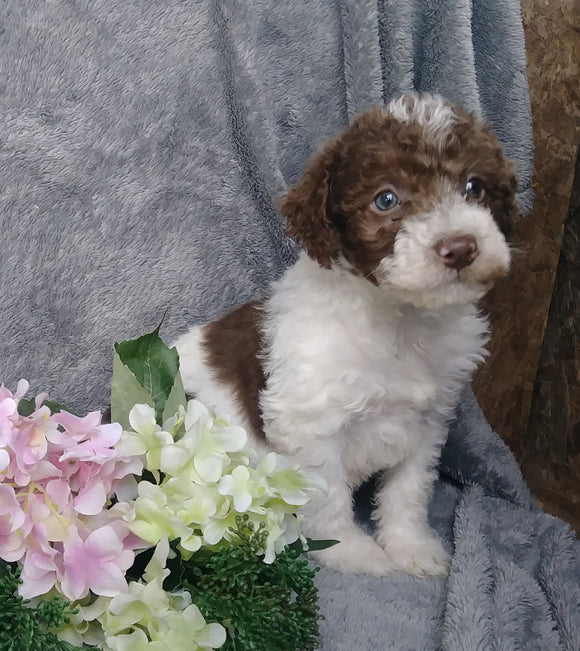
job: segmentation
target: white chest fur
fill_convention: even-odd
[[[304,508],[303,532],[313,538],[336,538],[341,544],[323,553],[323,562],[345,571],[364,571],[380,575],[398,568],[414,574],[445,575],[448,555],[428,531],[427,506],[440,448],[446,436],[446,421],[451,415],[460,390],[481,358],[486,337],[486,323],[473,305],[424,310],[402,303],[364,279],[340,269],[326,270],[304,256],[274,286],[263,307],[261,360],[267,384],[258,398],[267,444],[257,435],[252,443],[261,454],[272,448],[295,460],[302,468],[313,470],[327,482],[328,494],[314,496]],[[220,382],[207,364],[202,344],[203,329],[194,328],[177,341],[185,387],[218,412],[253,430],[230,384]],[[377,521],[376,543],[356,526],[352,514],[352,489],[377,470],[391,469],[384,479],[373,518]]]
[[[376,470],[392,466],[414,451],[431,429],[425,425],[431,420],[445,421],[451,414],[460,390],[481,358],[486,337],[486,322],[472,305],[430,311],[395,302],[382,290],[344,270],[327,270],[303,256],[275,287],[266,307],[264,366],[269,381],[261,399],[266,435],[279,450],[294,456],[304,447],[312,448],[313,438],[330,443],[345,461],[350,482],[354,485]]]

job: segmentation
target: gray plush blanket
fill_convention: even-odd
[[[287,2],[279,0],[4,0],[0,6],[0,248],[0,380],[12,388],[20,377],[83,412],[107,404],[113,342],[153,329],[168,309],[163,334],[168,341],[191,324],[207,320],[256,295],[296,257],[296,247],[286,239],[275,202],[296,178],[316,145],[339,130],[357,112],[408,88],[435,90],[489,118],[518,168],[522,211],[531,204],[532,139],[519,4],[514,0],[311,0]],[[509,452],[488,427],[471,393],[466,390],[446,447],[431,512],[434,525],[454,555],[449,580],[420,580],[401,575],[380,579],[348,577],[323,570],[319,575],[324,650],[419,649],[580,649],[580,555],[577,541],[565,524],[538,511]],[[359,513],[364,522],[371,487],[359,495]]]

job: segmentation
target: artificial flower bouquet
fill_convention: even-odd
[[[180,378],[177,351],[164,345],[157,330],[142,337],[115,345],[111,399],[111,423],[103,423],[100,411],[81,417],[43,395],[27,400],[28,383],[22,379],[14,392],[0,386],[0,651],[63,651],[90,647],[114,651],[222,649],[232,651],[298,651],[318,648],[318,611],[314,572],[299,556],[306,546],[322,548],[332,543],[307,541],[300,535],[300,507],[307,502],[310,490],[324,490],[318,481],[273,452],[257,461],[244,430],[215,415],[196,399],[187,401]]]

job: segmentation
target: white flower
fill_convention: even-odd
[[[301,470],[298,465],[293,463],[286,458],[274,452],[270,452],[257,467],[257,471],[263,473],[267,476],[270,487],[288,504],[299,506],[306,504],[309,500],[307,492],[314,490],[326,493],[328,489],[325,480],[314,473]]]
[[[225,643],[226,637],[225,628],[220,624],[215,623],[207,624],[198,607],[192,604],[182,611],[170,611],[163,620],[159,620],[156,627],[150,626],[149,629],[152,640],[148,648],[158,651],[175,651],[179,649],[217,649]]]
[[[222,477],[219,482],[218,491],[221,495],[228,495],[233,496],[234,507],[237,512],[243,513],[249,510],[253,503],[254,499],[267,496],[267,485],[263,478],[260,478],[254,470],[251,474],[249,467],[240,465],[234,468],[230,474]]]
[[[170,573],[166,567],[166,563],[170,553],[170,548],[168,538],[162,538],[157,545],[153,554],[143,573],[143,578],[147,583],[159,578],[163,581]]]
[[[144,631],[140,629],[136,629],[128,634],[110,636],[106,638],[106,649],[109,651],[143,651],[150,648],[148,638]]]
[[[134,432],[123,432],[117,447],[124,455],[133,455],[146,454],[146,468],[151,471],[159,469],[162,450],[165,446],[174,444],[172,435],[159,427],[156,423],[154,410],[151,406],[144,404],[136,404],[129,413],[129,422]]]
[[[229,426],[220,421],[215,421],[211,416],[208,410],[198,400],[193,400],[188,403],[188,407],[185,419],[185,434],[179,443],[194,451],[193,464],[202,479],[207,482],[218,482],[230,460],[227,453],[241,451],[247,441],[247,435],[243,428],[235,426]]]
[[[134,512],[136,517],[127,525],[131,531],[148,543],[155,545],[165,538],[172,540],[179,538],[183,540],[189,540],[193,533],[176,514],[168,503],[168,497],[162,486],[143,481],[138,484],[139,495],[135,501]]]

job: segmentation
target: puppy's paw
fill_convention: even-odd
[[[387,539],[383,546],[385,555],[393,569],[402,571],[414,576],[421,577],[430,576],[443,578],[448,576],[451,558],[437,539],[431,536],[423,536],[422,537],[399,539]]]
[[[356,536],[356,539],[347,539],[342,541],[330,548],[312,553],[310,557],[316,563],[344,573],[368,574],[375,576],[381,576],[394,571],[382,548],[369,536]]]

